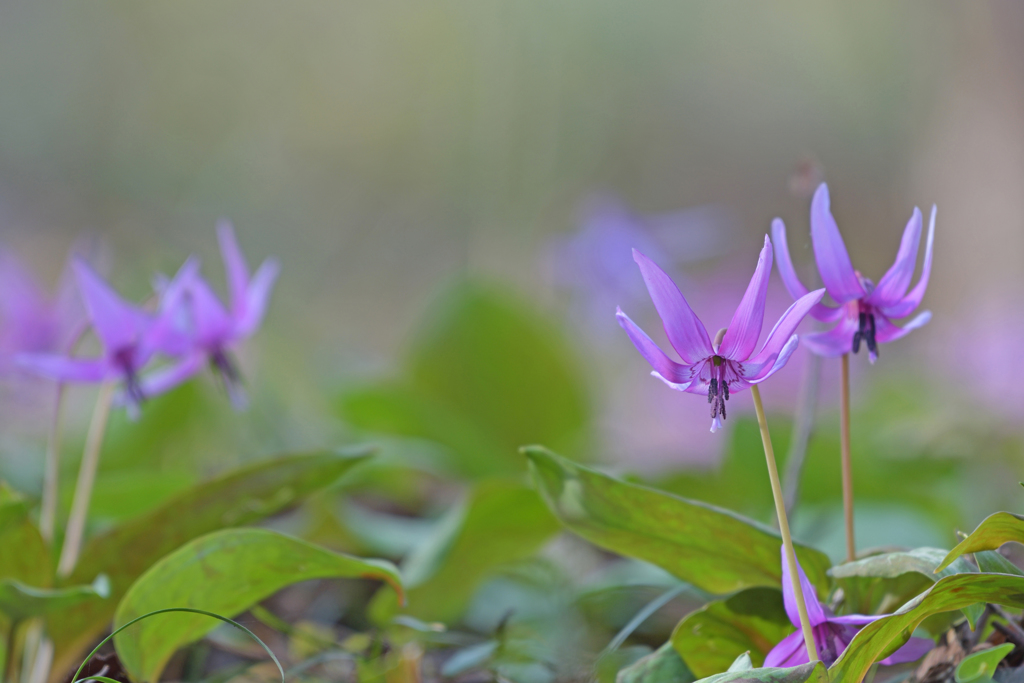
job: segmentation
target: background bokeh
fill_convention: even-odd
[[[492,356],[477,359],[471,343],[432,367],[429,329],[468,280],[538,320],[530,335],[556,338],[558,366],[566,355],[582,399],[560,374],[529,373],[531,395],[580,405],[576,433],[550,437],[569,454],[767,519],[771,508],[757,444],[739,396],[728,432],[710,436],[704,401],[669,391],[654,379],[613,320],[617,303],[653,333],[661,331],[628,256],[631,236],[608,239],[593,221],[633,224],[635,241],[651,240],[712,330],[726,323],[743,290],[772,217],[785,218],[798,267],[812,273],[807,224],[809,193],[822,177],[832,189],[833,209],[856,265],[876,280],[890,264],[911,209],[938,204],[935,265],[925,305],[936,314],[931,325],[887,347],[875,367],[859,356],[854,364],[862,543],[944,544],[999,506],[1019,508],[1024,381],[1018,349],[1024,326],[1024,6],[1014,2],[707,3],[537,2],[218,2],[49,4],[17,0],[0,5],[0,227],[5,245],[54,283],[73,244],[93,244],[119,290],[141,301],[155,271],[172,272],[188,253],[198,253],[219,285],[214,222],[229,216],[251,261],[278,256],[283,271],[263,330],[242,358],[254,399],[249,413],[234,416],[209,379],[188,387],[150,411],[168,421],[157,436],[120,424],[99,485],[99,513],[124,514],[228,463],[272,452],[372,438],[395,458],[446,440],[386,426],[351,407],[350,390],[385,379],[431,384],[430,367],[484,377],[490,364],[535,363],[514,339],[490,328]],[[799,532],[835,552],[838,493],[834,363],[825,362],[797,520]],[[28,490],[38,490],[47,395],[20,383],[6,400],[39,411],[5,410],[1,475]],[[544,440],[541,409],[504,415],[499,372],[483,420],[493,418],[511,460],[518,440]],[[783,452],[809,359],[802,355],[766,392]],[[71,408],[72,424],[83,425],[89,413],[88,389]],[[789,303],[775,280],[772,311]],[[449,400],[473,402],[453,388]]]

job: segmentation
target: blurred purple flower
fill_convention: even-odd
[[[83,359],[55,353],[27,353],[18,355],[16,361],[25,369],[38,375],[62,382],[83,382],[90,383],[117,380],[124,381],[129,412],[136,412],[139,404],[146,396],[140,384],[140,372],[157,352],[173,353],[182,349],[182,337],[167,321],[177,312],[163,309],[159,315],[154,315],[123,299],[84,261],[75,258],[72,267],[91,327],[101,344],[103,353],[99,358]],[[185,267],[169,286],[169,291],[176,291],[186,279],[189,268]]]
[[[200,275],[197,268],[191,269],[180,286],[164,295],[164,304],[168,309],[184,311],[185,320],[173,319],[179,329],[184,326],[190,347],[180,362],[145,378],[143,389],[164,391],[190,378],[208,361],[221,377],[233,404],[238,409],[245,408],[246,398],[239,371],[231,357],[231,350],[241,341],[252,335],[261,323],[272,287],[280,269],[275,259],[267,259],[250,279],[248,267],[229,222],[223,220],[216,229],[226,272],[230,305],[226,308],[209,285]]]
[[[825,666],[831,666],[846,649],[860,628],[887,615],[868,616],[864,615],[836,616],[818,600],[815,590],[797,561],[797,568],[818,655]],[[782,553],[782,587],[785,610],[793,625],[797,627],[796,631],[783,639],[766,655],[764,667],[790,667],[810,662],[800,629],[800,621],[784,547]],[[935,646],[930,639],[913,637],[906,643],[879,664],[890,665],[915,661],[923,656]]]
[[[607,314],[616,304],[629,305],[641,301],[645,290],[628,255],[630,249],[636,248],[662,264],[690,263],[719,255],[728,248],[731,224],[725,211],[719,207],[707,206],[660,214],[642,215],[636,213],[614,196],[602,194],[590,198],[581,208],[580,227],[576,234],[556,240],[550,252],[555,285],[573,293],[573,314],[582,316],[591,332],[598,335],[607,330]]]
[[[75,296],[73,282],[69,272],[65,272],[60,281],[55,295],[51,297],[39,284],[31,272],[21,264],[19,260],[5,250],[0,250],[0,349],[0,373],[7,374],[18,367],[14,360],[18,354],[56,352],[67,347],[84,320],[84,314]]]
[[[726,415],[726,402],[732,393],[764,381],[783,367],[797,346],[798,338],[793,332],[808,312],[824,295],[824,289],[805,294],[790,306],[775,325],[758,354],[754,353],[762,328],[766,295],[772,263],[772,245],[767,235],[754,274],[728,328],[720,329],[713,343],[704,326],[691,309],[677,287],[663,271],[640,252],[633,250],[634,259],[639,266],[670,343],[682,359],[681,365],[672,360],[637,326],[619,309],[616,317],[640,353],[655,370],[651,373],[676,390],[707,395],[711,406],[712,432],[719,430]]]
[[[927,288],[932,262],[936,207],[932,207],[921,279],[917,285],[907,294],[915,268],[922,229],[922,214],[916,207],[905,229],[895,262],[877,285],[854,270],[830,208],[830,200],[827,185],[823,182],[814,194],[810,213],[811,234],[817,266],[826,289],[839,306],[835,308],[820,303],[811,309],[811,315],[820,321],[837,323],[831,330],[803,336],[806,346],[819,355],[833,357],[851,352],[858,353],[862,341],[866,345],[872,364],[878,357],[878,344],[893,341],[926,324],[931,319],[931,311],[924,311],[900,328],[891,321],[908,316],[919,306]],[[779,269],[786,287],[795,300],[808,292],[797,276],[790,257],[784,223],[776,217],[772,225],[774,239],[779,249]]]

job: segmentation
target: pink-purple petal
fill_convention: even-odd
[[[257,270],[250,282],[246,296],[246,303],[244,311],[239,314],[236,321],[237,331],[240,336],[246,337],[254,333],[261,323],[269,300],[270,294],[281,267],[276,259],[267,259]]]
[[[776,252],[778,270],[785,286],[793,299],[797,299],[807,294],[809,290],[803,285],[794,268],[789,251],[785,226],[781,218],[775,218],[772,222],[772,238]]]
[[[732,360],[745,360],[752,355],[762,328],[767,290],[773,260],[772,245],[766,234],[756,268],[745,293],[729,325],[718,350],[719,355]]]
[[[796,566],[803,594],[809,622],[813,627],[825,622],[828,618],[817,596],[815,588],[810,582],[803,571],[797,559]],[[790,576],[789,564],[787,560],[785,546],[780,549],[782,565],[782,590],[785,609],[792,623],[796,626],[800,625],[800,618]]]
[[[828,331],[803,335],[801,339],[804,345],[815,354],[825,357],[838,357],[846,353],[851,352],[853,336],[858,331],[858,322],[856,318],[846,316],[834,327]]]
[[[103,360],[88,359],[77,359],[55,354],[21,354],[15,357],[15,363],[25,370],[36,375],[61,382],[84,383],[94,383],[103,381],[116,375],[116,369],[111,366]]]
[[[672,385],[685,385],[690,383],[695,375],[693,366],[683,365],[675,362],[668,357],[653,340],[620,309],[615,313],[620,326],[624,329],[636,348],[658,374],[660,379]]]
[[[113,351],[129,347],[137,341],[142,330],[149,322],[148,316],[139,309],[121,298],[89,265],[77,258],[73,265],[82,298],[88,313],[93,329],[107,351]]]
[[[227,279],[230,307],[236,314],[246,305],[247,293],[249,282],[249,270],[243,254],[237,241],[231,222],[227,220],[220,220],[217,226],[217,234]]]
[[[205,354],[192,354],[177,362],[149,373],[142,377],[139,381],[142,394],[148,398],[164,393],[178,386],[188,380],[201,370],[205,361]]]
[[[887,343],[902,338],[912,331],[921,327],[928,323],[932,316],[931,311],[926,310],[917,315],[907,323],[901,327],[896,325],[884,315],[875,314],[876,331],[875,336],[877,343]]]
[[[931,212],[921,277],[910,293],[897,303],[880,307],[884,313],[892,318],[898,319],[908,316],[920,305],[928,286],[932,266],[935,223],[937,208],[933,205]]]
[[[789,667],[807,663],[809,659],[801,631],[799,629],[785,637],[765,656],[764,667]]]
[[[887,658],[883,659],[879,663],[883,665],[891,665],[916,661],[925,655],[935,647],[935,643],[931,639],[916,637],[911,637],[908,642]]]
[[[823,182],[815,192],[812,202],[810,219],[812,240],[815,256],[821,278],[829,294],[840,304],[863,297],[865,292],[854,270],[838,227],[830,211],[830,199],[827,185]]]
[[[879,306],[891,305],[900,301],[906,293],[911,281],[915,267],[922,229],[922,216],[920,211],[916,206],[906,226],[896,258],[892,266],[881,279],[876,287],[867,298],[868,303]]]
[[[790,306],[778,320],[769,334],[761,350],[751,361],[756,364],[764,362],[770,358],[779,354],[784,346],[788,343],[795,330],[814,306],[818,304],[825,293],[825,289],[818,289],[799,298]]]
[[[694,313],[671,278],[649,259],[634,248],[633,256],[640,269],[653,302],[663,322],[664,328],[670,342],[684,363],[691,364],[713,355],[711,341],[704,326]]]
[[[751,372],[750,376],[743,378],[750,384],[758,384],[766,380],[782,369],[799,346],[799,335],[793,334],[777,356],[769,358],[760,369]]]

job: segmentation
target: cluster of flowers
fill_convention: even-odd
[[[7,329],[18,331],[19,339],[9,339],[4,349],[9,363],[33,374],[60,382],[81,383],[122,382],[123,389],[118,400],[135,416],[142,401],[181,384],[209,364],[221,378],[235,407],[245,407],[245,394],[231,353],[238,344],[256,331],[261,322],[279,268],[276,261],[268,258],[252,276],[230,224],[224,221],[216,228],[226,274],[229,303],[225,305],[201,275],[198,257],[189,257],[172,279],[158,278],[154,285],[155,293],[148,305],[137,305],[122,298],[84,259],[73,257],[70,268],[87,317],[80,325],[67,305],[47,302],[27,284],[31,279],[8,257],[7,280],[22,283],[20,290],[6,293]],[[103,349],[99,357],[81,358],[72,355],[79,339],[90,327]],[[58,302],[67,298],[58,294]]]
[[[907,224],[895,262],[876,285],[854,269],[831,211],[828,189],[823,182],[813,196],[810,217],[811,235],[817,267],[825,287],[810,293],[797,276],[789,254],[784,223],[776,218],[773,222],[773,234],[779,250],[779,269],[785,286],[795,300],[772,329],[758,354],[754,353],[762,329],[767,291],[773,258],[772,241],[766,236],[754,275],[730,323],[712,339],[673,281],[653,262],[637,250],[632,250],[669,341],[683,363],[674,362],[619,308],[616,317],[638,350],[653,368],[652,374],[677,391],[706,395],[711,405],[712,432],[721,428],[729,395],[764,381],[784,367],[800,341],[794,330],[808,314],[820,321],[836,324],[830,330],[803,336],[802,340],[811,351],[829,358],[858,352],[863,342],[873,363],[878,357],[878,344],[896,340],[930,321],[931,313],[925,310],[901,328],[891,321],[908,316],[919,306],[927,287],[932,263],[935,212],[932,208],[921,279],[908,293],[916,264],[922,229],[922,213],[916,208]],[[826,291],[837,304],[834,308],[821,302]]]

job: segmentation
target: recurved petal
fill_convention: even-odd
[[[799,298],[787,309],[777,322],[769,334],[762,349],[751,361],[755,364],[763,363],[771,357],[779,354],[784,346],[788,343],[796,328],[814,306],[818,304],[825,293],[825,289],[818,289]]]
[[[828,331],[803,335],[801,339],[804,345],[815,354],[825,357],[838,357],[852,350],[853,337],[858,328],[858,320],[846,315],[838,324]]]
[[[242,336],[248,336],[255,332],[261,323],[266,310],[270,295],[280,269],[278,261],[274,259],[266,259],[252,278],[247,293],[245,311],[241,312],[236,321],[238,333]]]
[[[778,270],[785,286],[793,299],[797,299],[807,294],[808,290],[800,280],[793,265],[789,251],[785,226],[781,218],[775,218],[772,222],[772,239],[776,250]]]
[[[897,319],[908,316],[920,305],[927,288],[932,266],[935,223],[937,208],[933,205],[930,216],[928,234],[926,240],[926,245],[921,277],[913,289],[902,300],[895,304],[880,306],[881,310],[889,317]]]
[[[741,361],[750,357],[754,351],[763,324],[764,310],[768,284],[773,260],[772,244],[766,234],[756,268],[743,297],[727,329],[718,352],[723,357]]]
[[[889,305],[899,302],[905,295],[910,284],[916,264],[918,250],[922,228],[922,216],[920,211],[916,206],[906,226],[896,258],[893,264],[879,282],[877,286],[867,298],[868,302],[878,306]]]
[[[766,380],[784,367],[799,345],[799,336],[795,334],[790,337],[777,356],[771,356],[765,359],[761,364],[748,368],[744,365],[744,370],[749,372],[743,378],[746,383],[751,384],[758,384]]]
[[[902,338],[912,331],[921,327],[928,323],[932,316],[931,312],[926,310],[916,316],[902,327],[896,325],[884,315],[875,314],[876,331],[875,338],[878,343],[887,343]]]
[[[616,315],[619,325],[624,329],[639,352],[658,374],[659,378],[670,385],[688,385],[693,378],[694,374],[693,366],[680,364],[673,361],[658,347],[656,343],[623,312],[618,308]]]
[[[812,627],[823,623],[827,620],[827,616],[816,594],[814,586],[810,583],[798,561],[794,557],[807,611],[808,619]],[[790,576],[789,564],[787,560],[785,546],[780,549],[782,565],[782,589],[785,609],[792,623],[797,626],[801,624],[796,600]]]
[[[679,383],[671,382],[655,370],[651,372],[652,376],[660,380],[670,388],[677,391],[684,392],[690,388],[692,381],[688,383]]]
[[[148,398],[164,393],[176,387],[189,379],[201,370],[206,359],[205,354],[194,353],[175,363],[149,373],[140,379],[139,384],[142,394]]]
[[[915,661],[921,658],[935,647],[935,643],[931,639],[916,637],[911,637],[908,642],[887,658],[883,659],[879,663],[883,665],[891,665]]]
[[[233,331],[234,321],[215,293],[204,279],[196,276],[192,281],[189,291],[189,300],[194,321],[196,338],[201,344],[210,345],[216,345],[227,341]]]
[[[150,322],[150,318],[140,309],[124,300],[86,263],[80,259],[75,259],[73,266],[80,293],[88,313],[92,327],[107,351],[112,351],[130,346],[136,342],[141,332]]]
[[[809,659],[801,631],[799,629],[785,637],[765,656],[764,667],[790,667],[808,663]]]
[[[61,382],[90,383],[100,382],[115,375],[117,371],[103,360],[92,360],[76,359],[54,354],[22,354],[15,357],[15,363],[25,370],[34,374]]]
[[[830,211],[830,199],[827,185],[823,182],[818,188],[812,200],[810,221],[812,240],[815,256],[821,278],[829,294],[840,304],[863,297],[865,292],[854,270],[844,243],[834,218]]]
[[[713,355],[711,341],[704,326],[694,313],[673,281],[656,264],[634,248],[633,256],[640,269],[653,302],[663,322],[664,328],[671,344],[685,363],[690,364]]]
[[[249,283],[249,270],[243,254],[238,244],[231,222],[223,218],[217,225],[217,234],[226,274],[231,310],[235,312],[244,307]]]

